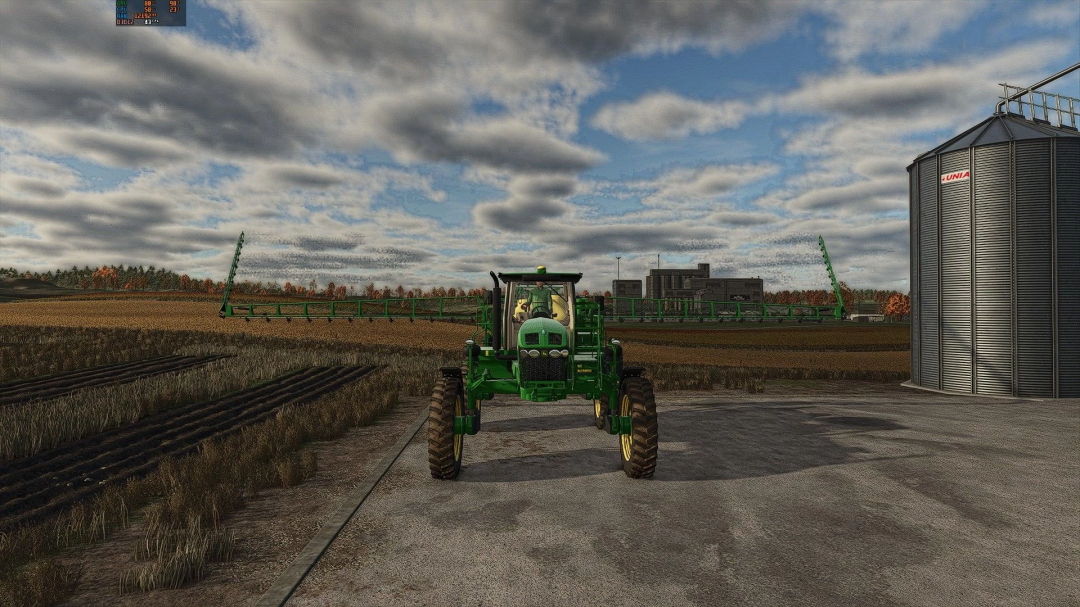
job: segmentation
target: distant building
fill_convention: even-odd
[[[851,321],[866,322],[884,322],[884,315],[881,313],[880,306],[877,302],[871,300],[859,302],[854,304],[849,317]]]
[[[622,298],[642,298],[642,280],[613,280],[612,293],[616,299],[615,312],[619,314],[631,314],[631,302],[627,299]]]
[[[763,280],[759,278],[716,278],[698,279],[689,279],[689,289],[692,293],[692,298],[699,301],[764,303]]]
[[[869,314],[874,315],[881,314],[880,306],[876,301],[870,300],[862,301],[854,304],[853,309],[849,310],[851,314]]]
[[[697,264],[697,269],[663,269],[651,270],[646,280],[646,298],[670,299],[693,299],[693,294],[688,281],[694,278],[709,279],[709,264],[704,264]]]

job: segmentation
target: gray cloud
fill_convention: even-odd
[[[690,44],[714,53],[741,49],[754,42],[777,35],[797,18],[802,3],[767,1],[714,2],[709,0],[597,2],[553,2],[542,0],[454,3],[393,1],[356,3],[323,2],[318,13],[301,4],[274,3],[263,6],[218,0],[234,11],[242,11],[257,27],[278,30],[294,44],[330,63],[384,74],[398,80],[413,80],[429,76],[431,67],[450,60],[455,51],[464,50],[484,59],[498,52],[504,62],[516,65],[539,58],[592,63],[603,61],[630,52],[674,51]],[[402,15],[411,17],[411,23],[403,23]]]
[[[541,222],[562,217],[570,210],[570,206],[563,201],[546,199],[521,199],[512,197],[503,201],[477,204],[473,209],[473,218],[481,225],[495,229],[521,233],[534,230]]]
[[[576,190],[576,180],[566,176],[554,175],[550,176],[541,176],[526,178],[519,177],[512,180],[508,185],[508,189],[516,196],[531,198],[550,198],[554,197],[563,198],[570,196]]]
[[[712,52],[741,49],[753,42],[776,35],[795,18],[798,6],[789,2],[770,2],[686,0],[671,2],[626,1],[622,2],[552,2],[544,0],[531,0],[498,5],[496,22],[505,28],[507,37],[520,39],[523,50],[583,61],[603,61],[627,52],[659,49],[674,50],[693,43]]]
[[[509,119],[498,119],[483,121],[464,121],[464,107],[456,98],[427,91],[404,96],[385,97],[374,103],[366,117],[374,126],[376,137],[406,160],[454,162],[470,162],[496,169],[508,169],[520,172],[577,172],[593,167],[604,160],[604,156],[596,151],[563,141],[538,128]]]
[[[260,240],[276,244],[285,244],[309,252],[319,252],[335,250],[341,250],[345,251],[352,250],[361,245],[365,239],[361,234],[347,234],[342,236],[317,236],[299,235],[286,237],[268,238],[260,238]]]
[[[315,143],[316,135],[298,113],[307,106],[303,89],[293,84],[295,77],[287,78],[241,54],[181,36],[165,36],[119,28],[100,18],[100,7],[89,3],[67,3],[62,6],[37,2],[6,5],[0,25],[0,60],[5,65],[1,91],[0,118],[14,125],[75,124],[171,138],[178,145],[194,146],[217,152],[257,156],[292,154],[303,143]],[[117,160],[137,160],[138,151],[99,136],[80,142],[103,153],[115,154]],[[131,57],[137,57],[140,69],[132,69]]]
[[[60,198],[67,192],[66,188],[58,186],[51,182],[43,180],[17,176],[13,176],[5,179],[12,189],[29,194],[46,198]]]
[[[37,130],[38,136],[59,153],[75,155],[87,157],[104,165],[122,167],[140,167],[157,165],[192,158],[191,152],[173,141],[87,129],[70,129],[46,127]]]
[[[833,18],[836,25],[825,33],[833,55],[844,61],[852,61],[861,56],[874,53],[887,54],[911,54],[926,51],[945,33],[961,28],[967,20],[979,13],[976,2],[943,2],[936,0],[907,0],[903,2],[859,2],[828,0],[817,3],[816,8]]]
[[[324,169],[297,165],[298,166],[278,166],[270,167],[265,171],[265,175],[274,182],[286,186],[316,189],[323,189],[342,184],[345,180],[343,176],[332,171]]]
[[[160,263],[171,255],[193,254],[211,248],[229,246],[236,238],[211,229],[183,226],[171,201],[147,195],[118,193],[104,194],[71,193],[62,200],[33,199],[10,197],[4,200],[4,214],[31,222],[44,242],[53,243],[51,257],[74,258],[80,265],[89,259],[97,263]],[[19,240],[22,250],[34,250],[34,246]]]
[[[569,212],[571,207],[564,199],[573,193],[577,184],[573,178],[557,175],[539,175],[537,176],[521,176],[513,178],[507,187],[512,194],[504,200],[480,203],[473,207],[472,216],[479,225],[504,231],[521,233],[533,231],[540,227],[542,223],[560,218]]]
[[[704,134],[739,126],[748,113],[749,105],[739,101],[704,102],[693,100],[665,91],[648,94],[632,102],[609,103],[599,109],[590,122],[593,127],[625,139],[638,141],[682,138],[692,133]]]
[[[710,217],[711,221],[721,226],[742,227],[748,227],[772,224],[778,222],[778,217],[772,213],[754,212],[726,211],[714,212]]]
[[[908,205],[907,195],[908,183],[906,173],[868,180],[862,180],[846,185],[816,188],[798,195],[786,201],[785,206],[792,209],[807,210],[840,209],[846,207],[856,208],[862,212],[876,212],[902,210]]]
[[[558,230],[545,233],[544,237],[547,242],[555,247],[556,259],[567,261],[600,254],[611,254],[615,252],[636,253],[675,251],[701,251],[722,249],[727,246],[714,228],[670,223],[649,225],[589,225],[565,226]]]
[[[413,81],[431,78],[436,67],[445,57],[445,46],[422,29],[396,19],[385,9],[401,3],[393,2],[379,3],[321,2],[318,11],[302,4],[275,3],[253,8],[251,15],[256,18],[272,20],[283,26],[278,29],[294,43],[307,48],[328,64],[334,66],[348,66],[366,71],[371,71],[391,81]]]
[[[289,275],[298,270],[307,270],[320,273],[329,270],[369,269],[373,270],[406,268],[423,262],[431,258],[434,254],[424,250],[396,247],[387,247],[351,254],[330,254],[314,251],[293,251],[270,253],[255,253],[242,260],[241,267],[244,273],[255,275]]]

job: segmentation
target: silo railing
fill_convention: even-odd
[[[1080,99],[1052,93],[1031,90],[1025,87],[1019,87],[1001,83],[1004,93],[998,104],[1004,106],[1005,113],[1022,116],[1036,121],[1040,121],[1061,128],[1078,129],[1078,119],[1080,119]],[[1012,111],[1015,103],[1016,112]]]

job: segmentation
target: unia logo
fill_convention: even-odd
[[[941,184],[949,183],[968,180],[970,177],[970,170],[962,170],[940,175],[940,180]]]

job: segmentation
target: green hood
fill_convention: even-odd
[[[518,348],[569,348],[568,334],[566,329],[559,321],[545,318],[536,318],[525,321],[519,329],[518,338]],[[532,334],[539,334],[539,343],[526,343],[526,337]],[[557,339],[551,338],[557,335]]]

